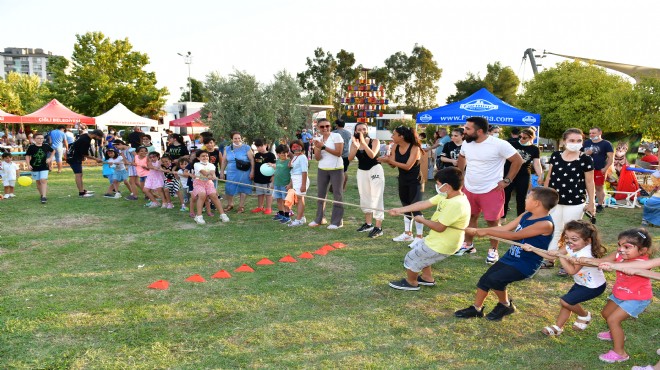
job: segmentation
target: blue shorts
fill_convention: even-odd
[[[143,184],[146,180],[147,176],[143,176],[145,177],[140,177],[140,182],[143,182]]]
[[[48,178],[49,171],[47,170],[44,170],[40,171],[32,171],[31,174],[31,178],[36,181],[37,180],[47,180]]]
[[[498,261],[487,270],[477,283],[477,287],[482,290],[487,291],[492,290],[505,291],[508,284],[526,279],[527,277],[517,269],[513,267]]]
[[[128,180],[129,177],[128,172],[127,170],[116,170],[114,174],[110,177],[112,182],[113,181],[122,182]]]
[[[607,298],[612,301],[616,304],[632,317],[637,318],[645,309],[650,304],[652,300],[622,300],[617,298],[612,294]]]
[[[285,199],[287,194],[287,191],[286,186],[274,185],[273,192],[273,199]]]
[[[607,284],[603,283],[602,285],[596,288],[589,288],[578,284],[574,284],[571,288],[566,294],[561,297],[562,300],[570,305],[575,305],[590,300],[599,296],[605,291]]]

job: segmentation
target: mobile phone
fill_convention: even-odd
[[[596,219],[595,215],[594,215],[587,211],[587,212],[584,213],[590,218],[589,219],[590,222],[595,225],[596,223]]]

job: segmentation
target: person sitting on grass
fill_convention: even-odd
[[[535,253],[524,251],[521,247],[511,246],[507,253],[488,269],[477,284],[477,290],[473,305],[467,308],[456,311],[454,315],[459,318],[484,317],[484,308],[483,304],[490,290],[493,290],[499,301],[495,308],[485,318],[489,320],[498,321],[505,316],[514,313],[516,309],[509,297],[505,287],[511,283],[523,280],[534,275],[541,266],[542,258]],[[520,215],[513,221],[505,225],[481,229],[469,228],[465,230],[466,234],[474,236],[492,236],[516,241],[524,244],[528,244],[546,251],[553,236],[554,224],[548,212],[559,202],[559,196],[556,190],[545,187],[532,188],[526,199],[525,206],[526,212]]]
[[[437,195],[428,200],[414,203],[414,204],[390,210],[389,214],[393,216],[401,215],[415,211],[420,211],[435,206],[436,210],[430,220],[426,219],[421,216],[415,216],[414,221],[431,228],[427,237],[416,243],[411,251],[407,253],[404,260],[407,276],[403,280],[390,282],[389,286],[395,289],[403,290],[416,291],[420,289],[419,285],[434,286],[435,282],[431,270],[431,265],[441,261],[457,252],[464,240],[464,232],[461,230],[468,226],[470,218],[470,206],[466,196],[461,191],[463,184],[463,172],[454,166],[438,171],[435,176]]]

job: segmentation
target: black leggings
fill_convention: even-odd
[[[417,202],[422,200],[421,183],[403,184],[400,181],[398,188],[400,200],[403,206],[406,206]],[[415,216],[422,215],[421,211],[415,211],[413,212],[404,213],[406,217],[411,219]]]
[[[515,189],[516,195],[516,204],[517,216],[525,212],[525,199],[529,190],[530,178],[530,174],[521,174],[516,176],[512,182],[505,189],[505,202],[504,217],[506,217],[509,210],[509,202],[511,198],[512,193]]]

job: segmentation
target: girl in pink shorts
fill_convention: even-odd
[[[215,173],[215,166],[209,162],[209,153],[206,151],[200,151],[197,157],[199,161],[193,165],[194,174],[192,198],[197,197],[196,208],[196,215],[194,218],[195,222],[199,224],[205,224],[202,214],[202,210],[207,198],[208,197],[220,213],[220,218],[222,222],[228,222],[229,218],[224,212],[222,204],[218,197],[217,193],[212,180],[217,180]]]
[[[159,152],[151,152],[148,156],[147,166],[148,172],[143,191],[150,201],[146,206],[150,208],[156,208],[160,206],[158,199],[164,199],[162,190],[165,178],[161,169],[160,156]]]

